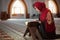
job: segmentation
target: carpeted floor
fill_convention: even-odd
[[[2,30],[0,28],[0,40],[15,40],[12,38],[6,33]]]
[[[23,33],[25,32],[26,27],[25,22],[29,20],[8,20],[6,21],[1,21],[0,23],[1,23],[10,27],[11,28],[12,28],[17,31]],[[0,29],[0,39],[3,40],[9,40],[7,39],[12,40],[14,39],[12,38],[8,35],[6,34],[8,33],[6,33]],[[53,39],[56,40],[60,40],[60,34],[59,36],[60,32],[60,21],[59,23],[60,20],[59,20],[55,22],[56,24],[56,31],[58,39]],[[25,36],[25,40],[32,40],[28,37],[26,38]],[[0,25],[0,27],[4,27],[2,26]],[[3,34],[3,35],[2,36],[2,34]],[[10,38],[12,39],[9,39]]]

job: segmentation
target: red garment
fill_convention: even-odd
[[[50,32],[49,33],[51,32],[55,32],[55,25],[53,21],[51,24],[48,24],[46,21],[45,25],[46,27],[45,28],[46,32]]]
[[[39,9],[41,13],[40,17],[39,17],[41,22],[45,22],[45,31],[48,32],[54,32],[55,30],[55,26],[53,18],[52,18],[53,22],[50,24],[47,23],[46,18],[48,12],[50,12],[50,10],[46,8],[45,4],[41,2],[36,2],[33,6]],[[50,15],[52,16],[52,14]]]
[[[46,8],[45,4],[42,2],[35,2],[33,5],[33,7],[37,7],[41,12]]]

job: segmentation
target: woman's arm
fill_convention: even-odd
[[[52,17],[51,12],[48,12],[46,18],[48,24],[51,24],[52,22]]]

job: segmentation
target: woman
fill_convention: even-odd
[[[53,17],[51,11],[47,8],[46,7],[44,3],[42,2],[35,2],[33,5],[33,6],[37,11],[41,13],[39,17],[39,22],[40,20],[43,25],[42,26],[44,32],[44,36],[42,32],[42,35],[45,39],[46,38],[54,38],[56,33],[55,34],[56,30]]]

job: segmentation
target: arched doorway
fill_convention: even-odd
[[[14,17],[19,16],[24,16],[25,18],[29,18],[29,16],[27,16],[28,14],[27,6],[24,0],[11,0],[8,6],[8,12],[9,18],[13,17],[16,16]]]

